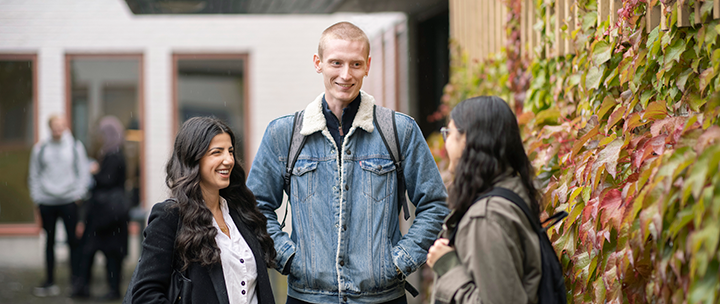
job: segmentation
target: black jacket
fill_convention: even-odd
[[[132,291],[133,303],[169,303],[166,294],[170,283],[170,279],[173,269],[173,249],[179,217],[176,208],[170,208],[173,201],[167,200],[154,206],[149,217],[148,225],[144,232],[145,238],[142,245],[142,253],[137,266],[137,279]],[[206,267],[193,262],[187,269],[187,276],[192,282],[192,290],[191,303],[221,303],[228,304],[229,300],[221,264],[219,263]],[[230,207],[230,214],[239,231],[251,249],[257,264],[257,276],[256,293],[260,304],[275,303],[268,275],[267,268],[259,242],[256,237],[242,221],[237,211]]]

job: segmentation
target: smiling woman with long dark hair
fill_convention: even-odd
[[[237,160],[234,152],[235,136],[228,126],[220,120],[206,117],[189,118],[183,125],[176,138],[172,155],[167,165],[166,185],[171,189],[172,198],[154,206],[148,220],[142,254],[136,270],[136,280],[131,292],[133,303],[168,303],[168,292],[173,271],[182,272],[191,282],[191,293],[183,301],[194,303],[274,303],[266,267],[272,266],[276,254],[273,243],[266,230],[266,217],[258,210],[254,194],[245,186],[245,172]]]
[[[534,186],[532,168],[523,146],[516,117],[505,101],[495,96],[481,96],[464,100],[452,110],[449,125],[442,130],[450,162],[450,169],[454,176],[448,199],[452,212],[446,220],[442,235],[429,250],[427,262],[437,275],[434,290],[435,303],[537,303],[542,267],[539,238],[529,219],[520,208],[504,197],[494,196],[477,199],[495,187],[508,189],[524,200],[533,217],[538,218],[539,207],[538,192]]]

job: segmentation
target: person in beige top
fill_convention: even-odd
[[[449,188],[449,202],[452,212],[446,219],[441,236],[429,250],[427,262],[436,275],[433,291],[434,303],[537,303],[542,266],[539,239],[531,223],[520,208],[505,198],[493,196],[475,200],[481,195],[494,187],[506,188],[516,193],[528,203],[532,214],[539,215],[538,192],[532,184],[532,167],[524,150],[516,118],[508,105],[499,97],[482,96],[468,99],[459,104],[453,109],[448,127],[442,130],[453,176],[453,182]],[[454,243],[449,242],[454,232]]]

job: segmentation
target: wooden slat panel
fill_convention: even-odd
[[[554,29],[555,44],[553,48],[553,56],[561,56],[565,54],[565,42],[563,38],[562,31],[562,26],[565,20],[565,12],[566,0],[555,0],[554,8],[555,14],[554,18],[555,22]]]
[[[480,15],[482,20],[486,27],[480,34],[482,38],[483,43],[481,44],[482,58],[486,57],[489,51],[489,44],[488,42],[490,38],[489,30],[489,26],[487,26],[487,21],[489,17],[490,12],[489,11],[489,0],[479,0],[481,5],[481,13]]]
[[[661,10],[660,19],[660,26],[661,30],[666,31],[668,30],[668,22],[666,16],[668,16],[664,13],[666,10],[666,5],[661,3],[660,6]]]
[[[617,11],[623,7],[622,1],[620,0],[611,0],[610,2],[610,6],[608,14],[609,14],[610,20],[610,24],[611,26],[617,23],[619,16]]]
[[[576,30],[577,18],[577,6],[575,0],[567,0],[567,3],[565,7],[565,14],[567,22],[566,21],[568,28],[567,28],[566,47],[565,45],[566,54],[570,54],[575,53],[574,43],[572,39],[572,33]]]
[[[692,14],[694,15],[693,19],[695,20],[693,22],[695,25],[703,23],[701,21],[702,17],[700,13],[700,9],[704,1],[696,0],[692,8]]]
[[[713,13],[713,18],[716,19],[720,19],[720,0],[714,0]]]
[[[646,18],[646,32],[649,33],[655,28],[659,26],[661,21],[661,9],[659,5],[655,5],[647,10],[645,20]]]
[[[481,13],[480,8],[480,3],[477,1],[473,1],[472,11],[473,27],[474,47],[473,45],[475,57],[477,59],[482,59],[482,56],[480,52],[480,46],[483,42],[480,34],[483,30],[483,25],[479,17]]]
[[[610,1],[612,0],[598,0],[598,5],[597,3],[598,9],[598,19],[597,26],[599,27],[601,23],[607,20],[609,15],[609,11]]]
[[[534,29],[534,26],[537,21],[536,10],[535,3],[536,5],[536,0],[528,0],[529,4],[529,17],[528,21],[529,37],[528,35],[529,41],[529,45],[528,47],[529,51],[528,53],[530,58],[535,58],[535,48],[539,42],[539,32]]]
[[[545,21],[546,27],[546,31],[550,31],[550,35],[552,32],[553,28],[550,27],[552,18],[553,18],[553,6],[549,4],[551,0],[545,0],[546,6]],[[552,47],[549,42],[545,42],[545,57],[548,58],[552,57],[553,52],[552,51]]]
[[[506,26],[506,22],[508,13],[507,6],[504,1],[499,0],[495,0],[500,4],[501,9],[500,20],[500,35],[501,47],[505,47],[507,41]]]
[[[690,26],[690,22],[689,18],[690,12],[689,5],[686,0],[685,3],[681,5],[679,0],[676,3],[676,7],[675,7],[678,14],[678,18],[677,21],[678,27],[688,27]]]

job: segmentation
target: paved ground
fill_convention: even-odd
[[[91,298],[84,300],[75,300],[70,298],[69,270],[67,260],[68,253],[66,247],[62,244],[58,244],[56,250],[57,262],[55,275],[57,284],[61,289],[61,295],[57,297],[38,298],[32,294],[33,288],[41,283],[44,278],[43,262],[44,252],[44,235],[32,237],[0,237],[0,303],[6,304],[45,303],[121,303],[121,301],[111,302],[102,302],[97,299],[108,291],[105,276],[104,260],[101,253],[97,254],[93,272],[93,278],[91,286]],[[137,254],[138,242],[137,237],[131,237],[130,244],[131,255],[125,259],[121,288],[124,293],[137,260]]]

